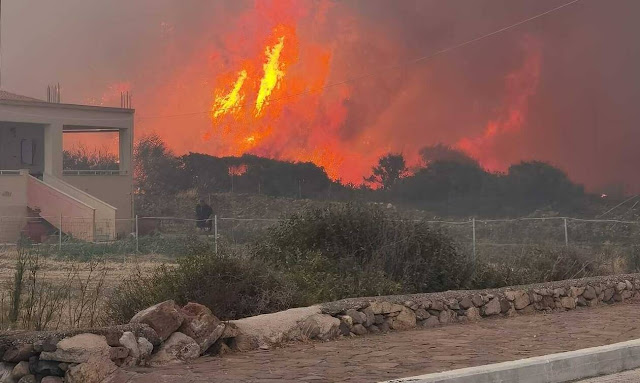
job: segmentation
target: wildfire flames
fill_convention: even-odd
[[[414,128],[407,124],[407,116],[431,110],[435,113],[459,113],[472,107],[464,104],[446,110],[443,105],[455,103],[434,91],[428,97],[430,69],[427,65],[391,72],[376,73],[380,68],[404,58],[415,57],[415,52],[403,52],[398,43],[374,26],[366,24],[343,8],[326,17],[340,3],[325,1],[305,2],[293,0],[256,0],[252,7],[235,16],[223,30],[215,34],[215,43],[202,42],[176,69],[154,88],[137,96],[135,105],[139,115],[182,116],[136,120],[137,133],[157,132],[177,155],[191,151],[220,156],[236,156],[251,154],[281,160],[312,162],[324,168],[330,178],[360,185],[381,156],[390,152],[403,153],[410,167],[419,163],[419,149],[440,142],[453,145],[479,160],[487,169],[502,170],[522,157],[504,142],[521,131],[527,120],[528,102],[537,90],[542,63],[541,44],[533,37],[525,39],[522,45],[523,58],[520,65],[505,77],[502,106],[492,109],[491,115],[473,126],[451,129],[425,122]],[[373,51],[355,49],[362,44],[363,35],[376,42]],[[206,116],[192,113],[201,106],[208,111]],[[407,112],[406,104],[412,104],[413,112]],[[175,28],[162,27],[171,34]],[[359,77],[366,77],[361,81],[348,81]]]

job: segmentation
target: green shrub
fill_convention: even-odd
[[[325,285],[327,279],[342,283],[350,283],[349,288],[335,289],[331,293],[317,295],[321,297],[341,298],[379,293],[397,293],[428,292],[459,288],[464,285],[470,275],[471,268],[466,257],[457,252],[452,240],[443,233],[430,228],[427,223],[410,220],[403,220],[400,216],[373,205],[348,204],[331,206],[323,209],[313,208],[297,214],[270,229],[266,235],[252,247],[252,255],[282,270],[293,270],[297,276],[296,280],[306,279],[308,285]]]
[[[470,287],[477,289],[502,287],[588,277],[606,274],[603,269],[604,261],[600,255],[571,247],[534,246],[523,248],[521,252],[512,252],[509,256],[498,259],[487,260],[479,262]]]
[[[138,272],[123,282],[112,294],[106,304],[105,313],[108,322],[125,323],[137,312],[156,303],[170,299],[182,304],[192,301],[207,305],[220,319],[232,319],[289,309],[296,304],[297,291],[291,281],[280,272],[274,271],[262,262],[241,257],[237,254],[226,253],[220,249],[220,256],[209,252],[186,256],[178,260],[177,267],[160,266],[149,278]]]

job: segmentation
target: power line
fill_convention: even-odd
[[[396,64],[380,68],[364,74],[356,76],[337,82],[325,85],[321,87],[269,100],[269,103],[281,101],[327,89],[375,76],[386,71],[398,69],[433,59],[437,57],[480,41],[505,32],[563,9],[582,1],[583,0],[573,0],[569,2],[530,17],[510,25],[452,46],[439,50],[431,54],[419,57],[400,64]],[[169,115],[147,116],[140,116],[139,119],[150,119],[192,116],[210,113],[212,111],[206,111]],[[244,104],[232,107],[216,109],[218,111],[225,111],[242,108],[250,104]]]

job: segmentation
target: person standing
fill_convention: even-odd
[[[211,217],[213,214],[213,209],[201,198],[195,209],[196,217],[196,227],[201,230],[212,231],[212,222]]]

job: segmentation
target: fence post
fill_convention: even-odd
[[[217,215],[214,215],[214,247],[215,253],[217,256],[218,252],[218,224]]]
[[[472,249],[472,262],[474,270],[475,270],[476,262],[477,258],[476,251],[476,222],[475,218],[472,218],[472,242],[473,240]]]
[[[59,251],[63,250],[62,249],[62,212],[59,216]]]
[[[568,247],[569,245],[568,231],[567,218],[564,218],[564,228],[565,242],[565,246]]]
[[[136,215],[135,218],[135,231],[136,249],[136,253],[139,253],[139,232],[138,219],[138,215]]]

